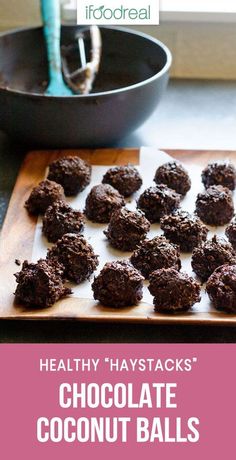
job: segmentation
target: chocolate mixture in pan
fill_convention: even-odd
[[[65,198],[63,187],[55,182],[48,180],[44,180],[39,183],[38,186],[34,187],[28,199],[25,204],[25,206],[28,212],[33,215],[44,214],[48,207],[56,201],[63,201]]]
[[[47,237],[48,241],[55,243],[59,239],[66,233],[73,233],[77,234],[82,232],[84,228],[84,218],[83,213],[77,210],[73,210],[66,202],[58,201],[48,208],[43,218],[43,234]]]
[[[176,270],[180,270],[181,266],[180,256],[178,246],[171,243],[163,236],[157,236],[152,239],[143,241],[139,247],[135,251],[131,257],[131,262],[141,273],[147,280],[150,274],[154,271],[161,268],[167,268],[172,267],[176,269]]]
[[[227,311],[231,313],[236,313],[236,265],[222,265],[216,269],[207,281],[206,290],[215,308],[219,310],[223,310]]]
[[[227,188],[223,187],[220,185],[213,185],[204,192],[198,194],[196,202],[196,212],[200,219],[205,223],[211,225],[217,226],[224,225],[230,222],[233,216],[234,212],[234,207],[232,195],[231,191]]]
[[[161,217],[166,214],[170,213],[179,207],[180,201],[180,195],[173,190],[169,188],[163,184],[161,184],[154,187],[151,187],[145,190],[140,196],[137,205],[145,214],[146,218],[152,223],[159,222]]]
[[[143,278],[139,272],[127,261],[115,261],[106,263],[100,273],[95,279],[92,285],[92,287],[94,294],[94,299],[99,301],[102,305],[116,308],[136,305],[140,302],[142,298]]]
[[[70,289],[64,286],[62,278],[63,274],[63,268],[56,260],[48,261],[41,259],[36,264],[26,261],[23,263],[21,271],[15,274],[17,285],[15,293],[15,300],[17,303],[21,303],[28,307],[37,308],[46,308],[51,306],[60,299],[72,293]]]
[[[130,251],[134,250],[137,246],[146,236],[150,228],[150,223],[145,217],[143,213],[139,212],[131,211],[124,207],[117,210],[112,214],[107,230],[104,231],[104,233],[113,247],[121,250],[122,251]]]
[[[230,242],[236,251],[236,218],[234,218],[227,227],[225,231],[225,233]]]
[[[212,239],[204,243],[199,247],[194,249],[191,262],[193,271],[195,272],[202,281],[206,281],[216,268],[222,265],[227,264],[236,264],[236,255],[234,250],[230,243],[229,243],[223,238],[219,237],[215,235]]]
[[[172,214],[165,216],[161,219],[161,228],[164,232],[165,237],[173,243],[179,245],[181,251],[187,252],[191,252],[193,248],[197,246],[207,239],[208,228],[204,225],[196,215],[192,215],[185,211],[181,210],[177,210]]]
[[[86,199],[85,212],[87,218],[93,222],[102,223],[107,223],[110,221],[111,215],[116,209],[119,209],[123,206],[125,206],[125,202],[123,196],[121,196],[119,192],[110,185],[108,184],[100,184],[93,187],[88,195]]]
[[[176,161],[171,161],[160,166],[157,170],[155,175],[154,180],[157,184],[164,184],[178,193],[183,196],[190,190],[191,186],[191,181],[187,171],[181,164]]]
[[[200,284],[185,273],[180,272],[171,267],[166,269],[160,269],[153,272],[150,276],[149,292],[154,296],[154,303],[155,311],[167,313],[171,313],[185,311],[191,308],[195,303],[200,302]]]
[[[87,279],[89,279],[92,274],[96,269],[98,265],[98,257],[95,253],[91,245],[87,242],[83,236],[74,234],[65,234],[52,248],[48,250],[47,259],[55,259],[59,261],[64,267],[64,274],[66,278],[78,284]]]
[[[88,163],[77,156],[68,156],[70,157],[61,158],[52,162],[49,166],[49,170],[48,179],[52,180],[62,185],[64,189],[66,196],[72,196],[84,190],[86,186],[90,183],[91,179],[91,167]]]
[[[134,166],[130,165],[124,166],[118,166],[110,168],[105,174],[102,181],[105,184],[109,184],[119,191],[120,194],[126,197],[130,196],[138,190],[142,185],[142,179],[138,171]]]
[[[213,185],[221,185],[230,189],[231,190],[235,190],[236,180],[236,170],[233,164],[228,161],[219,161],[213,162],[208,164],[206,168],[202,172],[202,181],[205,187],[208,188]]]

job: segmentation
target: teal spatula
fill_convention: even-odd
[[[74,94],[72,90],[65,84],[62,73],[61,53],[60,48],[61,23],[60,18],[60,0],[41,0],[41,6],[42,16],[44,28],[44,33],[47,49],[48,62],[49,70],[49,84],[45,94],[55,96],[70,96]]]

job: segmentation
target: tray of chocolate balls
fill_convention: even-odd
[[[139,149],[111,149],[67,151],[30,152],[25,159],[16,183],[1,236],[1,259],[0,318],[67,319],[90,321],[106,321],[155,323],[190,323],[236,325],[236,220],[234,216],[234,191],[236,183],[236,152],[159,151],[155,148],[146,147]]]

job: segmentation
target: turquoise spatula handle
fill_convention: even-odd
[[[60,41],[61,25],[60,16],[60,0],[41,0],[41,6],[42,16],[44,27],[44,33],[47,49],[48,62],[49,70],[49,84],[46,93],[47,95],[58,96],[69,96],[73,94],[71,90],[66,85],[63,79],[62,72],[61,62]]]

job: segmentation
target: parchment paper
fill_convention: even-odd
[[[85,281],[79,285],[71,284],[74,297],[93,299],[91,287],[94,275],[98,274],[106,262],[119,259],[127,259],[132,254],[129,252],[122,252],[115,249],[109,245],[103,232],[106,228],[108,224],[94,224],[86,219],[84,235],[99,256],[99,265],[97,270],[89,281]],[[155,185],[153,178],[157,167],[166,162],[174,159],[165,153],[155,148],[146,147],[142,147],[140,151],[140,163],[137,167],[139,170],[143,179],[143,186],[131,199],[127,199],[127,207],[131,209],[135,209],[137,199],[140,194],[147,187]],[[190,165],[187,169],[191,178],[192,186],[186,197],[181,202],[182,209],[193,212],[195,208],[196,194],[203,190],[203,186],[201,182],[201,168],[197,165]],[[104,174],[110,165],[105,166],[93,166],[91,184],[81,193],[71,199],[67,200],[73,208],[83,210],[86,197],[90,190],[93,186],[100,183]],[[40,258],[45,258],[47,252],[47,248],[51,246],[42,234],[42,221],[39,217],[36,229],[33,250],[33,261],[35,262]],[[201,302],[195,305],[192,309],[204,312],[211,310],[211,306],[208,297],[205,292],[205,285],[202,288],[202,298]],[[182,271],[186,271],[190,275],[195,277],[191,267],[191,254],[181,253]],[[208,227],[210,231],[207,238],[211,238],[214,234],[224,236],[225,227]],[[149,238],[162,234],[160,226],[156,224],[152,224],[151,229],[147,236]],[[148,284],[145,280],[144,287],[143,301],[152,305],[152,297],[147,288]]]

